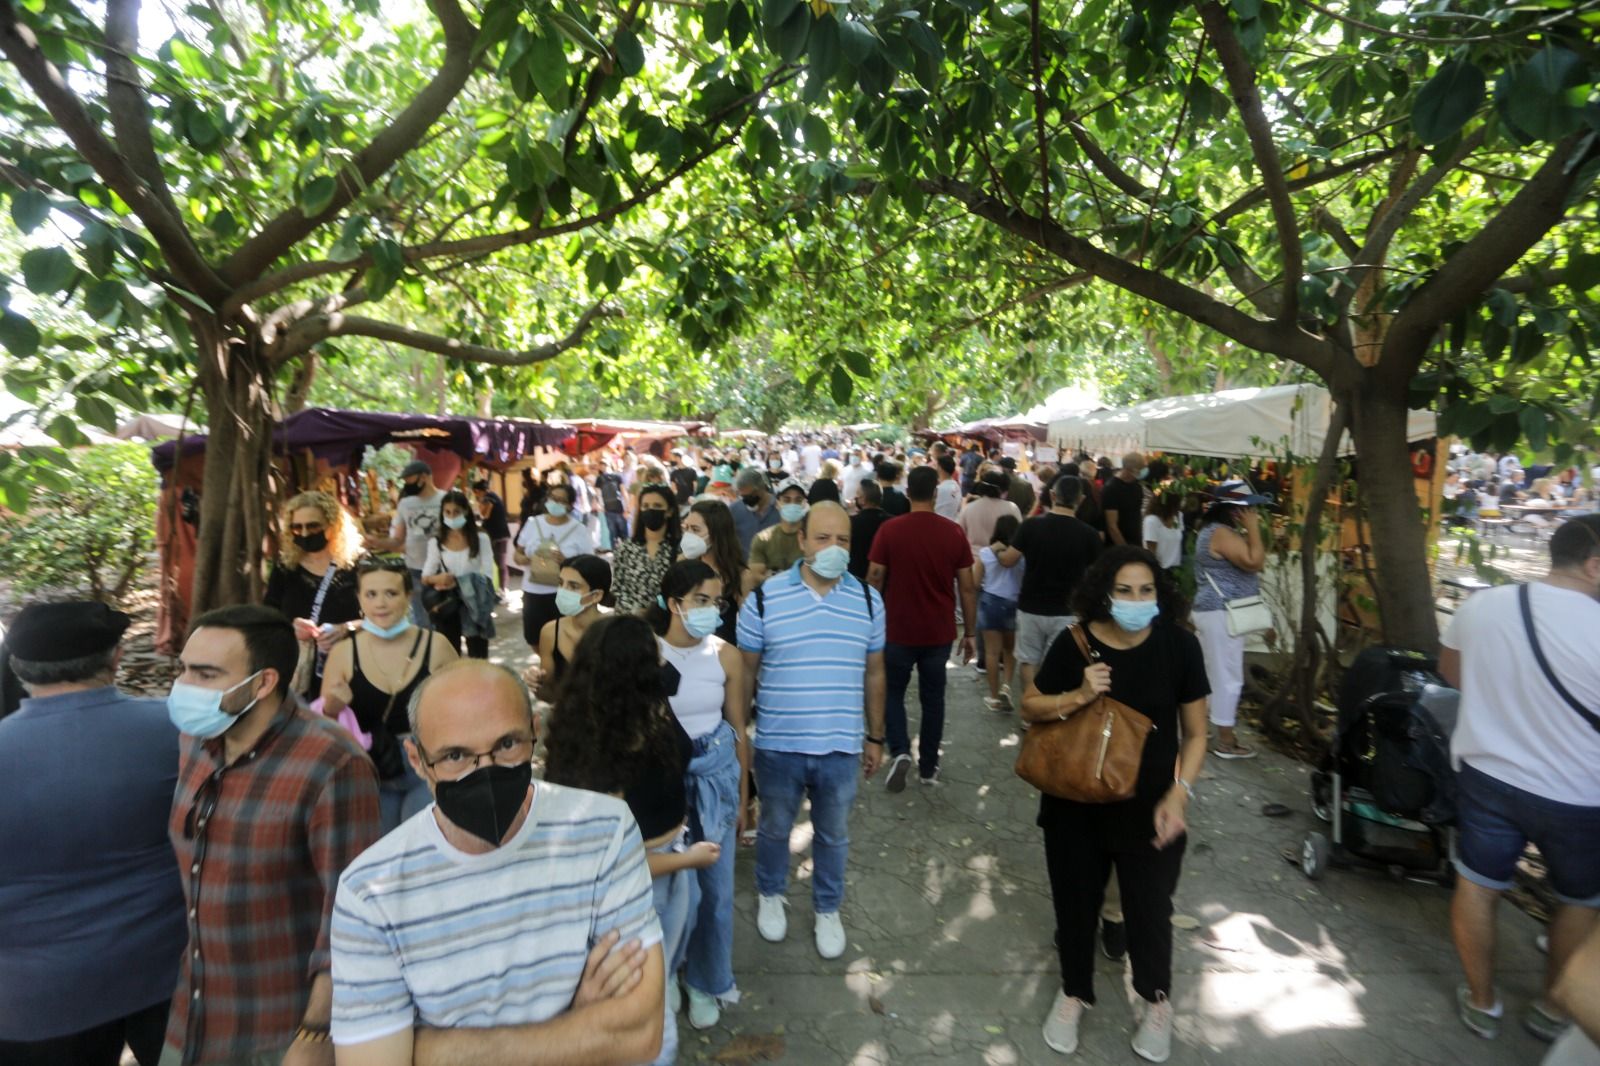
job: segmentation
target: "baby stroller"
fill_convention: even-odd
[[[1331,826],[1328,834],[1313,831],[1304,839],[1299,862],[1307,878],[1318,880],[1330,865],[1345,866],[1361,863],[1386,868],[1397,877],[1411,877],[1447,883],[1451,877],[1449,828],[1455,820],[1454,778],[1449,759],[1450,736],[1454,730],[1459,694],[1445,685],[1433,657],[1402,649],[1368,648],[1359,655],[1341,684],[1336,733],[1330,752],[1312,778],[1312,813]]]

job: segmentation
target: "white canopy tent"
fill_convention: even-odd
[[[1225,458],[1275,458],[1287,452],[1310,459],[1321,452],[1332,410],[1330,394],[1318,385],[1298,384],[1156,399],[1124,409],[1108,410],[1051,422],[1047,437],[1069,451],[1081,449],[1091,454],[1115,456],[1128,451],[1144,450]],[[1435,415],[1426,411],[1410,411],[1407,440],[1415,441],[1436,435]],[[1340,447],[1340,454],[1350,454],[1354,447],[1347,433]]]

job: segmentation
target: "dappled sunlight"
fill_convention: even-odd
[[[1235,956],[1265,956],[1275,960],[1297,960],[1293,968],[1335,969],[1342,974],[1346,969],[1347,959],[1343,950],[1333,943],[1325,928],[1318,926],[1319,939],[1314,943],[1297,937],[1282,930],[1267,916],[1245,912],[1235,912],[1212,922],[1198,942],[1203,946]],[[1209,916],[1208,912],[1222,909],[1218,904],[1199,908],[1203,915]]]
[[[1268,1036],[1281,1036],[1315,1030],[1364,1029],[1367,1024],[1357,1000],[1367,989],[1359,982],[1339,979],[1319,972],[1205,972],[1198,977],[1195,1003],[1183,1005],[1209,1045],[1220,1047],[1233,1046],[1242,1042],[1243,1023]]]

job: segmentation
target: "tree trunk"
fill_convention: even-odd
[[[209,428],[201,496],[190,618],[219,606],[259,602],[265,588],[261,562],[277,479],[271,463],[272,371],[262,353],[258,337],[231,334],[212,319],[192,323],[199,359],[199,384],[205,403]]]
[[[1376,579],[1373,591],[1378,605],[1382,638],[1387,644],[1427,652],[1436,651],[1439,637],[1427,555],[1427,530],[1416,495],[1407,439],[1408,399],[1406,391],[1386,382],[1381,374],[1364,372],[1352,406],[1353,435],[1359,464],[1358,483],[1368,515]]]
[[[282,405],[282,414],[286,418],[305,409],[316,376],[318,356],[315,350],[307,352],[300,357],[287,387]]]

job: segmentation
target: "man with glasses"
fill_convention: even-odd
[[[168,714],[184,737],[169,827],[185,898],[188,931],[161,1066],[303,1066],[332,1063],[329,924],[338,876],[379,834],[378,789],[370,758],[342,728],[301,706],[288,692],[299,650],[291,622],[272,608],[252,605],[222,608],[199,617],[180,658],[181,672],[168,698]]]
[[[333,1032],[341,1066],[410,1066],[412,1062],[645,1063],[660,1053],[665,992],[661,940],[643,844],[634,817],[621,799],[531,780],[535,725],[530,696],[513,672],[482,661],[465,659],[432,675],[412,697],[407,755],[436,797],[426,816],[411,819],[362,855],[340,880],[333,924]]]
[[[155,1066],[165,1032],[169,1003],[185,938],[183,897],[166,828],[178,766],[178,737],[160,701],[126,697],[115,684],[129,617],[98,602],[32,604],[21,611],[6,636],[12,667],[28,692],[17,712],[0,723],[0,916],[0,1061],[12,1066],[117,1066],[126,1043],[142,1066]]]

